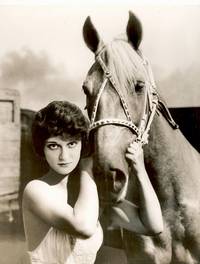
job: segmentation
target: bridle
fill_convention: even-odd
[[[104,73],[104,79],[102,84],[98,92],[94,103],[93,110],[91,114],[90,123],[89,134],[93,130],[106,125],[115,125],[124,126],[132,130],[135,135],[136,133],[136,139],[133,141],[139,142],[143,145],[148,143],[148,139],[150,127],[157,109],[158,101],[158,96],[156,91],[156,87],[153,76],[151,68],[147,59],[143,57],[140,51],[137,51],[141,59],[145,69],[147,73],[148,79],[145,83],[145,100],[143,114],[142,118],[140,122],[139,126],[136,126],[132,120],[128,106],[126,102],[122,93],[116,83],[111,73],[101,57],[101,52],[96,55],[96,60],[101,67]],[[112,86],[118,95],[123,109],[126,116],[127,120],[122,119],[110,118],[96,120],[96,118],[99,102],[102,94],[108,82],[112,83]]]

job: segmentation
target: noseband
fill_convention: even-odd
[[[136,134],[135,142],[139,142],[143,145],[148,143],[148,139],[150,127],[154,117],[158,103],[158,96],[155,88],[156,88],[151,68],[147,60],[143,57],[141,53],[139,53],[140,56],[145,69],[149,80],[145,82],[146,89],[145,90],[145,101],[143,115],[141,120],[139,126],[136,126],[132,120],[128,106],[126,102],[122,93],[118,87],[111,73],[104,62],[101,57],[101,53],[96,56],[96,60],[101,67],[104,73],[104,80],[97,94],[93,108],[91,116],[89,132],[102,126],[109,125],[117,125],[126,127],[133,131],[134,134]],[[100,99],[102,94],[105,89],[108,82],[110,82],[112,86],[119,96],[122,107],[126,116],[127,120],[112,118],[96,120],[97,111]]]

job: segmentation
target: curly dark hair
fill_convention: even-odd
[[[84,115],[79,107],[74,104],[67,101],[53,101],[43,108],[36,113],[33,121],[32,130],[32,140],[34,148],[36,152],[40,157],[44,157],[44,148],[45,142],[49,137],[56,136],[63,136],[64,134],[68,134],[72,136],[80,137],[82,141],[82,155],[85,155],[87,151],[86,150],[88,146],[87,134],[89,126],[89,121]]]

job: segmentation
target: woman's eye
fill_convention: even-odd
[[[47,145],[48,148],[52,150],[54,150],[58,148],[58,145],[56,144],[51,144]]]
[[[77,141],[73,141],[68,143],[68,147],[71,148],[75,147],[77,145]]]

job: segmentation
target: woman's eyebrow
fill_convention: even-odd
[[[54,141],[48,141],[48,140],[44,143],[51,143],[58,144],[58,142]]]

